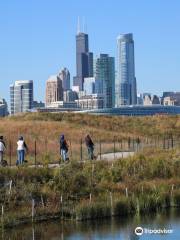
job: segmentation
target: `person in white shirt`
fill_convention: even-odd
[[[17,165],[22,165],[24,163],[25,157],[25,151],[27,150],[27,146],[25,142],[23,137],[21,136],[20,136],[18,141],[17,142],[17,152],[18,156]]]
[[[3,158],[4,152],[6,148],[5,144],[3,140],[3,136],[0,136],[0,164],[1,166],[3,162]]]

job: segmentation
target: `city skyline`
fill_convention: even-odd
[[[118,14],[117,9],[113,7],[112,3],[104,3],[102,11],[99,11],[101,3],[97,3],[97,9],[92,15],[95,5],[95,1],[86,4],[81,1],[76,2],[77,6],[73,3],[69,2],[61,4],[61,8],[69,6],[70,20],[64,19],[63,23],[54,16],[53,10],[59,6],[58,1],[42,5],[33,1],[30,3],[23,3],[19,1],[12,3],[5,1],[0,3],[2,12],[0,25],[2,32],[0,65],[1,63],[0,78],[1,85],[0,92],[0,97],[9,100],[9,85],[16,80],[27,79],[33,79],[35,87],[35,99],[44,101],[45,83],[49,76],[53,74],[63,67],[67,67],[70,71],[72,85],[72,77],[76,75],[75,40],[77,17],[85,15],[88,35],[89,35],[90,49],[95,56],[101,53],[106,53],[117,59],[116,38],[121,33],[133,32],[135,44],[136,79],[137,79],[138,92],[151,92],[156,94],[160,94],[164,91],[178,91],[180,77],[178,69],[180,51],[178,41],[179,43],[180,33],[176,26],[179,18],[178,11],[180,4],[176,1],[172,4],[162,1],[147,3],[147,7],[143,2],[136,4],[137,10],[137,14],[133,13],[133,2],[131,2],[131,8],[127,9],[129,5],[119,1],[113,1],[115,7],[123,7],[128,10],[127,15],[123,13]],[[105,19],[106,13],[113,9],[114,13],[109,16],[107,20]],[[131,16],[129,21],[125,21],[131,12],[135,21],[133,22]],[[49,6],[50,18],[46,15]],[[56,31],[57,33],[56,38],[51,38]],[[142,18],[145,22],[144,25],[140,24]],[[159,15],[160,7],[163,11],[160,12],[161,18]],[[113,27],[105,29],[107,25]],[[150,14],[153,14],[153,19],[150,18]],[[139,14],[144,9],[144,13]],[[39,13],[40,5],[42,8]],[[86,9],[90,11],[82,11]],[[57,27],[59,24],[59,32]]]

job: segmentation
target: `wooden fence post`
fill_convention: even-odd
[[[163,149],[167,148],[166,147],[166,140],[164,136],[163,141]]]
[[[2,204],[1,211],[1,216],[2,226],[4,222],[4,206]]]
[[[89,198],[91,204],[92,199],[92,195],[91,192]]]
[[[83,158],[82,153],[82,138],[80,141],[80,160],[81,162]]]
[[[12,144],[10,139],[9,146],[9,164],[11,167],[12,155]]]
[[[46,136],[45,141],[45,152],[47,156],[48,150],[47,152],[48,148],[47,150],[48,141]]]
[[[125,192],[126,192],[126,196],[128,199],[128,189],[126,187]]]
[[[35,240],[35,235],[34,226],[32,229],[32,240]]]
[[[10,180],[9,185],[9,196],[11,194],[12,186],[12,180]]]
[[[174,146],[174,143],[173,134],[171,137],[171,147],[173,150]]]
[[[174,189],[174,184],[172,184],[171,189],[171,198],[170,203],[171,207],[174,207],[174,199],[173,195]]]
[[[130,150],[131,144],[131,138],[129,136],[128,141],[128,150]]]
[[[101,161],[101,153],[102,155],[101,150],[102,152],[101,145],[101,139],[99,142],[99,146],[100,158]]]
[[[62,194],[60,199],[61,205],[61,219],[65,218],[64,217],[63,206],[63,198]]]
[[[115,215],[114,214],[113,209],[113,201],[112,192],[110,190],[110,200],[111,212],[111,216]]]
[[[172,184],[171,189],[171,197],[172,197],[174,189],[174,184]]]
[[[122,146],[122,139],[120,141],[121,149],[121,151],[123,147]]]
[[[72,160],[72,144],[70,139],[70,157]]]
[[[37,154],[37,150],[36,141],[35,139],[34,148],[35,146],[34,153],[34,162],[36,168],[36,162],[37,158],[36,160]]]
[[[136,209],[138,216],[140,212],[139,200],[137,197],[136,204]]]
[[[44,201],[42,194],[41,195],[41,203],[44,209],[45,206]]]
[[[141,189],[142,195],[144,193],[144,189],[142,185]]]
[[[115,150],[116,152],[115,146],[116,148],[115,144],[115,140],[116,140],[114,135],[113,143],[114,155],[114,161],[115,159]]]
[[[35,211],[35,201],[36,200],[32,199],[32,223],[34,221]]]

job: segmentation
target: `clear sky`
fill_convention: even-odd
[[[135,46],[135,53],[136,75],[138,88],[138,92],[147,92],[160,94],[164,91],[180,91],[180,0],[174,0],[98,0],[0,0],[0,96],[9,100],[9,85],[16,80],[30,79],[34,80],[34,86],[35,98],[39,100],[44,100],[45,92],[45,83],[49,76],[55,74],[65,65],[71,72],[71,80],[75,73],[75,36],[77,28],[77,17],[85,18],[86,28],[89,38],[90,50],[96,55],[100,53],[107,53],[116,58],[116,39],[119,34],[132,32],[134,36]]]

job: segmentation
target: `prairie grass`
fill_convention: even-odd
[[[4,224],[17,224],[21,218],[31,220],[31,207],[32,199],[34,199],[36,204],[35,217],[50,216],[58,216],[70,218],[84,219],[106,217],[114,215],[143,214],[147,212],[156,211],[164,207],[176,206],[180,206],[180,150],[179,146],[180,128],[180,116],[128,117],[107,117],[76,114],[27,114],[6,118],[0,120],[0,133],[5,136],[7,147],[6,158],[9,158],[9,142],[13,146],[11,150],[12,164],[16,159],[16,142],[19,135],[23,135],[29,147],[29,151],[27,157],[30,164],[34,163],[35,145],[35,140],[37,143],[37,161],[44,164],[45,168],[29,168],[25,166],[17,168],[0,168],[0,204],[4,206],[5,211]],[[134,139],[139,137],[143,143],[153,144],[151,148],[143,148],[133,156],[125,159],[121,158],[115,161],[111,164],[105,161],[91,161],[80,162],[80,151],[82,147],[82,161],[87,158],[87,151],[83,140],[83,145],[79,144],[86,134],[90,133],[96,145],[96,154],[98,154],[100,146],[98,141],[102,140],[102,153],[108,152],[119,151],[129,148],[128,144],[129,138]],[[52,162],[59,161],[59,145],[58,140],[61,133],[65,134],[71,147],[69,153],[73,160],[62,168],[52,169],[47,169],[47,163]],[[169,147],[163,149],[157,146],[159,140],[162,148],[164,136],[176,139],[176,143],[171,150]],[[12,186],[11,193],[8,183],[12,180]],[[165,145],[170,144],[167,137]],[[113,140],[116,139],[115,146]]]
[[[30,164],[34,164],[35,154],[35,140],[36,142],[36,157],[37,163],[44,163],[44,161],[55,162],[59,162],[59,138],[60,134],[64,133],[69,145],[69,154],[71,159],[81,159],[81,150],[83,160],[88,159],[87,150],[84,143],[85,135],[89,133],[92,137],[95,144],[95,153],[97,156],[101,150],[101,154],[110,152],[133,149],[137,147],[136,139],[139,138],[143,148],[147,145],[156,148],[161,147],[165,144],[167,148],[173,144],[180,147],[180,117],[178,116],[129,117],[117,116],[119,117],[101,116],[97,116],[85,114],[61,113],[54,114],[44,113],[29,113],[25,114],[19,115],[0,119],[0,134],[4,136],[7,144],[6,158],[10,164],[10,153],[11,155],[11,164],[15,164],[17,157],[16,148],[18,136],[23,135],[29,148],[26,158]]]

